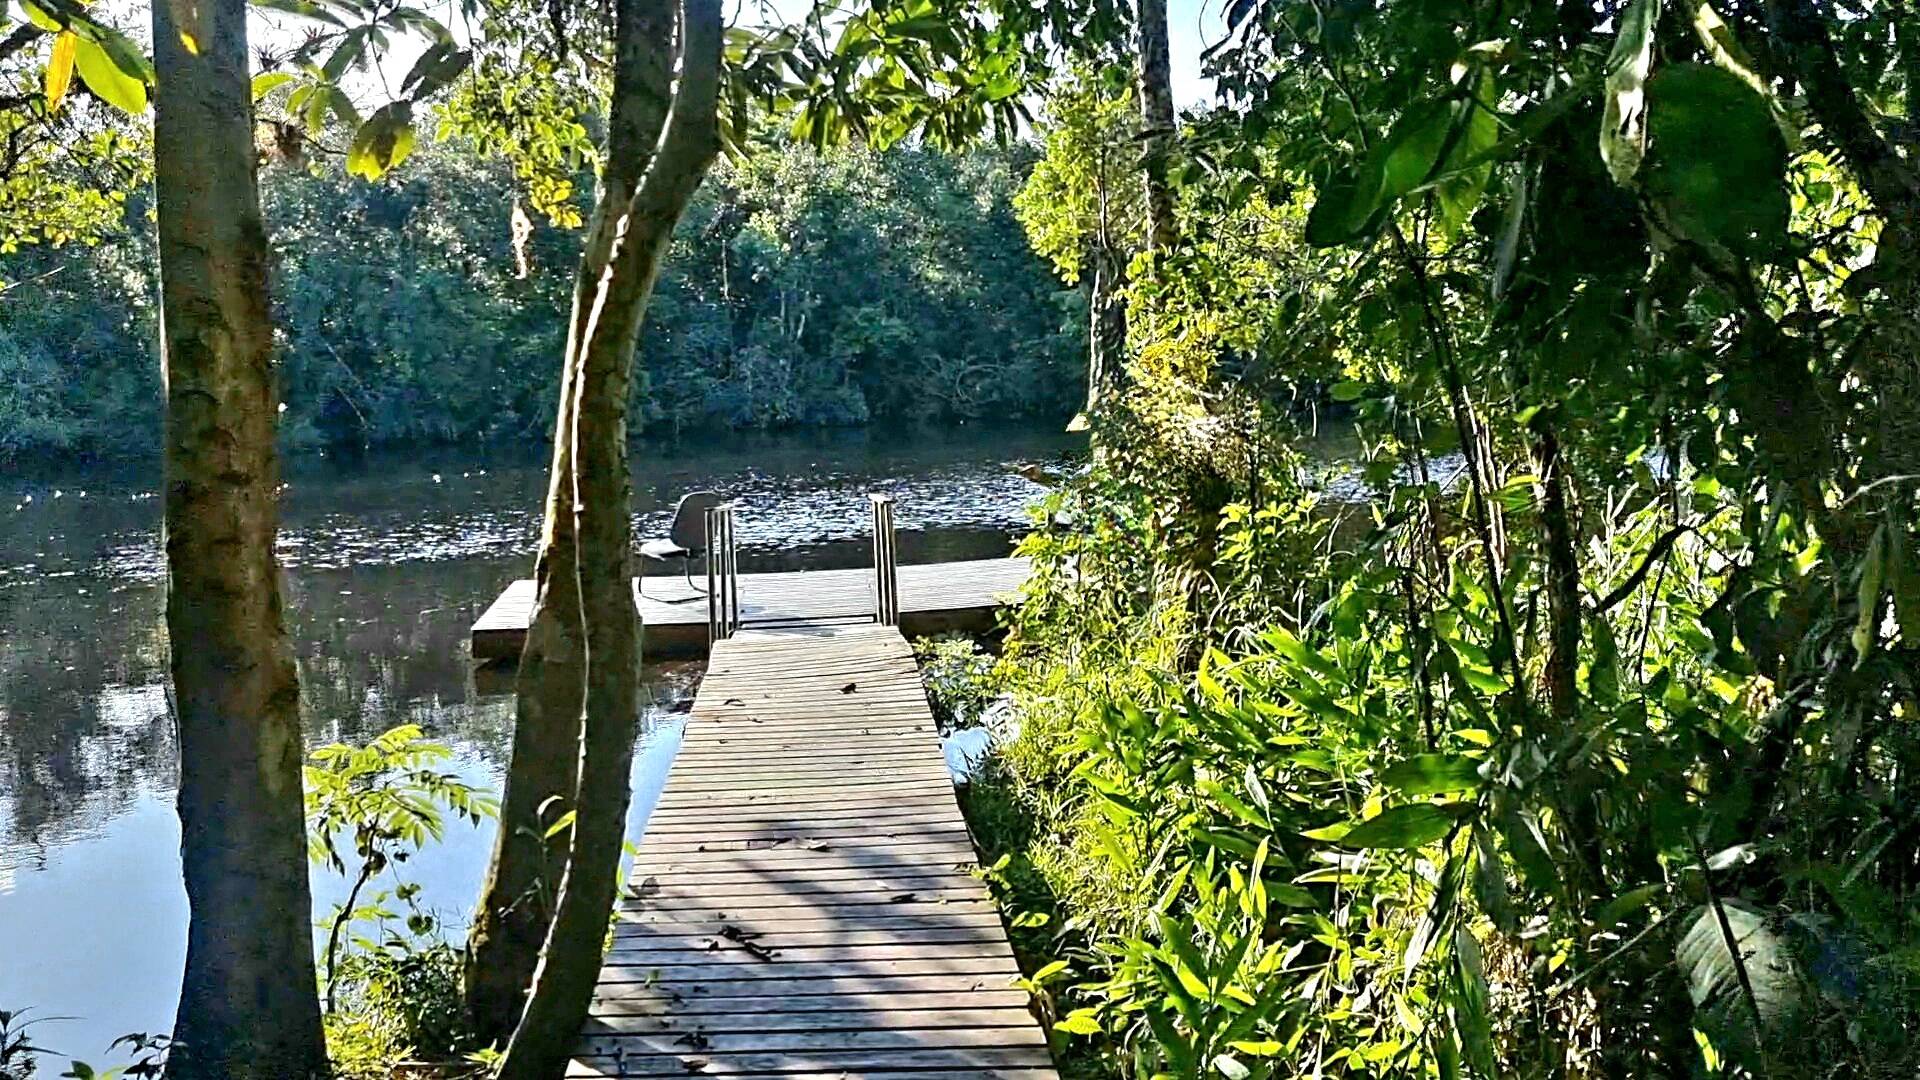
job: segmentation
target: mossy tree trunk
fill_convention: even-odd
[[[257,192],[245,0],[161,0],[152,6],[155,47],[155,178],[161,287],[168,632],[179,729],[182,854],[190,914],[187,953],[168,1076],[184,1079],[320,1077],[328,1073],[315,977],[303,811],[298,682],[284,630],[277,560],[277,406],[268,285],[269,250]]]
[[[1177,128],[1171,87],[1167,0],[1137,0],[1137,90],[1141,112],[1141,128],[1148,223],[1148,249],[1156,254],[1164,253],[1177,242],[1173,197],[1167,174],[1169,146]]]

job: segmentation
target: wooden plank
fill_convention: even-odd
[[[579,1052],[585,1055],[686,1055],[694,1051],[712,1054],[769,1053],[787,1051],[824,1051],[921,1050],[1045,1045],[1030,1017],[1022,1015],[1018,1025],[944,1026],[918,1029],[893,1027],[858,1030],[725,1033],[698,1031],[677,1038],[642,1032],[606,1031],[590,1034],[580,1043]]]
[[[1008,1007],[954,1009],[950,1008],[872,1009],[776,1013],[663,1014],[595,1013],[587,1024],[585,1035],[648,1034],[690,1031],[708,1033],[765,1032],[886,1031],[903,1029],[1033,1027],[1033,1016],[1023,1005]]]
[[[839,1014],[852,1012],[871,1013],[898,1011],[935,1010],[957,1017],[975,1011],[1027,1008],[1027,993],[1013,988],[954,991],[915,991],[898,989],[814,995],[794,995],[786,1001],[768,997],[720,998],[693,997],[642,986],[621,986],[618,994],[597,995],[590,1008],[590,1017],[656,1016],[711,1023],[723,1018],[732,1024],[754,1026],[780,1024],[782,1016],[797,1018],[784,1023],[798,1027],[836,1023]]]
[[[982,910],[944,906],[912,908],[853,907],[837,912],[810,915],[776,911],[771,918],[762,918],[751,912],[623,911],[613,933],[616,948],[622,939],[645,937],[659,932],[716,934],[728,930],[781,940],[801,935],[828,937],[885,931],[902,935],[909,931],[963,927],[1000,927],[998,909]]]
[[[911,652],[897,630],[862,626],[742,634],[716,648],[668,777],[635,858],[588,1022],[568,1076],[776,1076],[784,1080],[927,1080],[938,1077],[1055,1080],[1044,1033],[1030,1014],[999,911],[983,881]]]
[[[915,947],[925,942],[990,943],[1002,948],[1005,938],[997,921],[983,920],[975,924],[959,923],[947,926],[903,926],[890,929],[811,931],[772,929],[747,937],[757,948],[774,950],[788,957],[804,959],[825,958],[844,952]],[[734,938],[745,937],[737,926],[724,935],[720,924],[710,928],[662,926],[639,930],[615,936],[611,950],[618,952],[645,953],[695,949],[744,950],[744,946]]]
[[[855,1070],[894,1071],[941,1069],[962,1071],[965,1076],[983,1076],[978,1070],[998,1067],[1045,1068],[1051,1060],[1044,1046],[882,1050],[832,1050],[729,1054],[690,1050],[680,1055],[629,1055],[620,1060],[611,1055],[578,1055],[568,1069],[567,1077],[608,1075],[629,1077],[742,1076],[774,1074],[788,1077],[799,1071],[822,1071],[835,1077],[850,1076]],[[613,1072],[584,1071],[596,1068]]]

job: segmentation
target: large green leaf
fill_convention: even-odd
[[[1357,824],[1338,841],[1349,847],[1403,849],[1420,847],[1443,838],[1472,807],[1468,804],[1414,803],[1390,808],[1372,818]]]
[[[1454,120],[1454,108],[1446,98],[1420,102],[1409,108],[1353,171],[1337,174],[1324,185],[1307,221],[1306,240],[1317,246],[1336,246],[1373,234],[1396,200],[1426,184],[1438,170],[1448,146],[1449,133]]]
[[[1476,94],[1459,102],[1456,111],[1457,136],[1447,154],[1449,175],[1436,186],[1442,229],[1449,235],[1457,235],[1466,224],[1483,197],[1492,172],[1492,163],[1489,156],[1500,141],[1499,124],[1488,103],[1495,99],[1497,91],[1490,72],[1483,72]],[[1460,167],[1465,161],[1478,163]]]
[[[1654,34],[1660,10],[1660,0],[1632,0],[1621,15],[1619,32],[1607,63],[1604,114],[1600,132],[1600,153],[1616,183],[1627,184],[1638,172],[1646,147],[1646,84],[1651,65]]]
[[[1708,1030],[1723,1049],[1751,1048],[1753,1015],[1768,1029],[1787,1017],[1800,1001],[1802,983],[1788,942],[1770,928],[1764,910],[1736,899],[1723,902],[1727,925],[1723,927],[1713,905],[1702,905],[1691,917],[1677,945],[1675,957],[1689,987],[1699,1025]],[[1742,965],[1753,994],[1750,1004],[1739,975]],[[1739,961],[1729,943],[1728,929],[1738,949]]]
[[[1764,100],[1737,76],[1718,68],[1694,63],[1667,66],[1648,83],[1648,132],[1651,143],[1642,185],[1673,227],[1689,239],[1750,256],[1775,250],[1785,241],[1790,205],[1785,179],[1788,152]]]
[[[128,74],[115,61],[101,44],[91,41],[80,41],[74,56],[74,64],[80,76],[89,88],[104,101],[122,111],[131,114],[144,113],[148,100],[146,84],[140,79]]]
[[[1415,755],[1388,768],[1381,775],[1382,782],[1408,796],[1420,796],[1467,790],[1478,786],[1480,760],[1459,755],[1439,753],[1425,753]]]

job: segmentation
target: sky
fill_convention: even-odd
[[[1200,54],[1224,35],[1224,0],[1169,0],[1169,42],[1172,89],[1177,108],[1184,109],[1212,102],[1214,92],[1211,80],[1203,79],[1200,74]]]

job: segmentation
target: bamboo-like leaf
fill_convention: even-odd
[[[1887,528],[1883,523],[1873,533],[1861,565],[1857,596],[1858,612],[1850,640],[1860,661],[1864,661],[1872,649],[1876,634],[1879,602],[1885,577],[1887,542]]]
[[[1381,782],[1406,795],[1414,797],[1468,790],[1478,787],[1480,760],[1456,754],[1427,753],[1415,755],[1390,767],[1381,774]]]
[[[1471,804],[1414,803],[1390,808],[1376,816],[1353,826],[1339,841],[1344,847],[1406,849],[1420,847],[1439,840],[1449,833],[1460,819],[1472,811]]]

